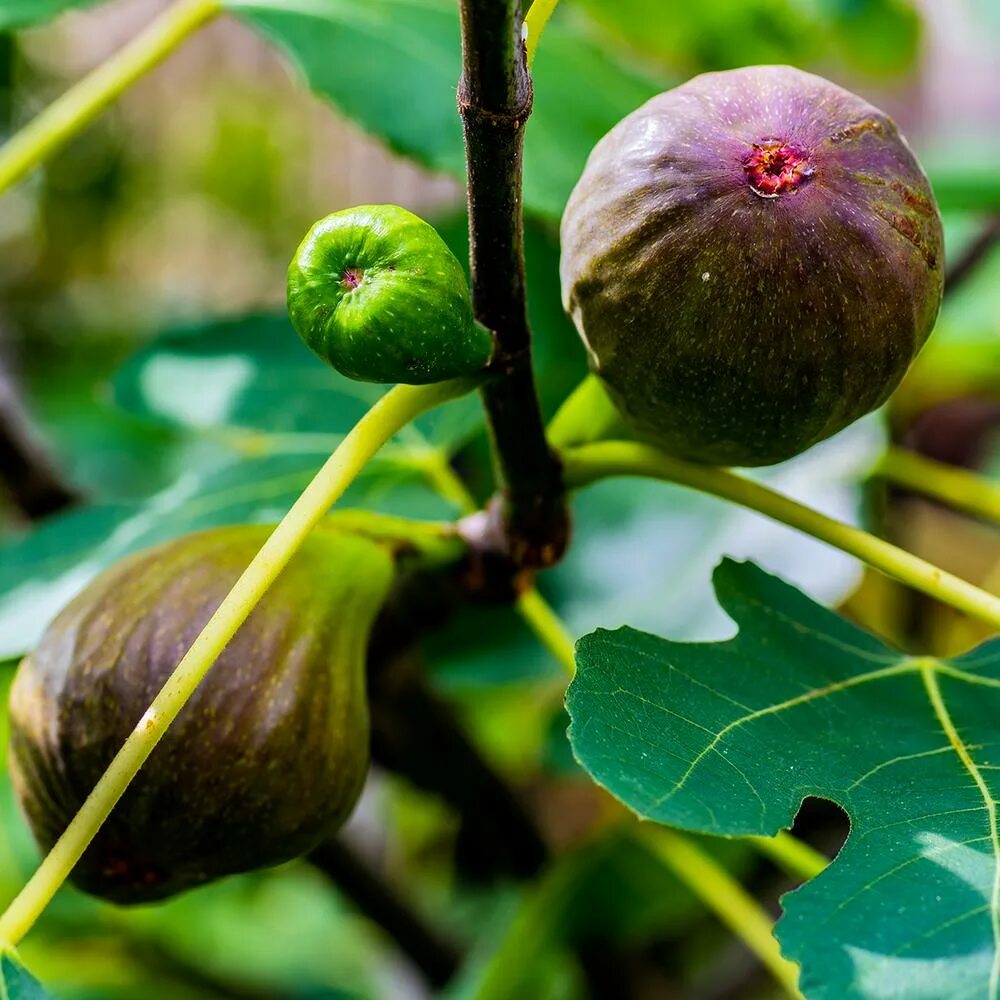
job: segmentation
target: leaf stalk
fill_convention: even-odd
[[[608,477],[633,475],[662,480],[693,488],[743,506],[813,537],[857,558],[888,576],[1000,629],[1000,599],[914,555],[860,529],[828,517],[761,484],[724,469],[698,465],[668,456],[651,446],[633,442],[609,441],[572,448],[562,453],[567,484],[578,488]]]

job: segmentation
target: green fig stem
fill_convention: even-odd
[[[899,448],[890,448],[873,470],[873,475],[927,497],[947,504],[962,512],[1000,523],[1000,487],[988,480],[971,472],[929,459],[916,453]]]
[[[563,669],[570,679],[575,673],[574,641],[569,631],[551,606],[536,588],[532,587],[520,595],[516,603],[517,611],[541,643]]]
[[[749,836],[744,839],[773,861],[790,877],[808,880],[818,876],[830,864],[830,859],[823,854],[786,831],[781,831],[772,837],[758,836]]]
[[[637,832],[638,838],[660,860],[737,935],[768,969],[790,996],[801,997],[798,987],[798,966],[783,957],[772,932],[773,920],[729,873],[691,839],[663,826],[642,823]]]
[[[0,193],[4,192],[86,127],[135,82],[161,62],[192,34],[222,12],[221,0],[178,0],[117,53],[72,87],[11,138],[0,150]]]
[[[622,420],[600,380],[595,375],[591,374],[584,378],[562,404],[547,427],[547,436],[552,447],[560,449],[608,438],[624,428]]]
[[[396,386],[379,399],[339,445],[263,545],[175,669],[78,812],[31,878],[0,918],[0,943],[15,947],[33,925],[75,865],[128,786],[221,652],[301,545],[368,462],[392,436],[425,411],[477,388],[477,380],[465,379],[419,387]]]
[[[529,69],[532,66],[542,34],[560,0],[534,0],[524,20],[527,31],[526,38],[527,61]]]
[[[671,457],[648,445],[630,442],[609,441],[581,446],[563,452],[566,481],[572,487],[581,487],[611,476],[640,476],[662,480],[693,488],[743,506],[787,525],[854,556],[877,570],[1000,630],[1000,599],[922,559],[860,529],[832,519],[765,486],[724,469],[697,465]]]

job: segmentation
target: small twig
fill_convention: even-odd
[[[1000,523],[1000,487],[993,481],[961,468],[934,460],[918,453],[894,446],[886,452],[872,473],[893,484],[952,507],[957,510],[993,523]]]
[[[332,880],[362,913],[383,929],[421,972],[433,988],[441,988],[449,982],[461,963],[461,952],[455,944],[438,933],[354,851],[341,840],[330,840],[311,853],[307,859]]]
[[[27,518],[34,520],[62,510],[76,503],[80,497],[71,487],[62,481],[41,442],[33,431],[9,376],[0,365],[0,491],[5,492]]]
[[[798,967],[781,955],[779,946],[772,933],[773,923],[770,917],[730,873],[688,837],[666,827],[650,824],[641,824],[636,837],[706,904],[755,955],[791,997],[802,997],[797,988]]]
[[[464,70],[459,87],[459,107],[464,126],[467,157],[472,289],[477,319],[496,334],[495,376],[482,390],[504,495],[503,517],[506,552],[516,567],[540,568],[554,564],[564,552],[568,536],[568,520],[559,464],[547,443],[531,365],[531,346],[526,304],[521,195],[524,129],[532,108],[532,87],[520,34],[521,22],[519,0],[460,0]]]
[[[952,294],[971,277],[988,256],[994,247],[1000,240],[1000,214],[989,219],[980,232],[965,248],[962,253],[947,271],[945,282],[945,291],[948,295]]]
[[[462,823],[458,844],[458,864],[464,875],[472,879],[533,878],[548,860],[548,849],[535,822],[515,793],[482,756],[463,731],[448,705],[429,689],[417,654],[399,651],[401,629],[383,617],[372,636],[385,636],[394,653],[373,646],[369,652],[369,680],[373,760],[425,791],[443,798],[458,814]]]

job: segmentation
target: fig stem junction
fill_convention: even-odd
[[[117,53],[68,90],[9,140],[0,150],[0,194],[7,190],[86,127],[135,82],[160,63],[192,34],[222,12],[221,0],[178,0]]]
[[[651,446],[634,442],[608,441],[571,448],[562,454],[567,485],[581,487],[611,476],[631,475],[659,479],[700,490],[751,509],[852,555],[881,572],[1000,630],[1000,599],[914,555],[860,529],[826,516],[754,481],[724,469],[698,465],[671,457]]]
[[[541,36],[559,1],[560,0],[535,0],[524,19],[524,42],[526,47],[527,61],[529,69],[532,65],[536,54]]]
[[[531,586],[518,596],[515,606],[517,612],[539,641],[571,678],[575,672],[574,640],[563,622],[535,586]],[[454,504],[463,516],[476,513],[478,506],[465,484],[448,463],[447,458],[440,450],[431,448],[428,452],[423,468],[428,483],[443,499]]]
[[[121,796],[222,651],[302,544],[373,456],[396,433],[425,411],[472,391],[479,382],[474,379],[464,379],[424,386],[396,386],[380,398],[342,441],[266,541],[172,673],[65,831],[0,919],[0,944],[15,947],[36,921],[99,830]]]
[[[549,423],[546,432],[550,445],[554,448],[559,449],[609,438],[616,432],[620,433],[624,430],[622,420],[599,378],[594,373],[585,377],[561,405]]]

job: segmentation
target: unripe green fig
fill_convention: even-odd
[[[461,265],[432,226],[406,210],[392,205],[362,206],[337,212],[317,222],[305,237],[288,268],[288,313],[299,336],[319,357],[350,378],[377,383],[427,384],[475,374],[488,364],[494,347],[491,333],[475,321],[467,281]]]
[[[308,539],[227,646],[125,793],[72,873],[72,881],[88,892],[123,904],[156,900],[222,876],[280,863],[306,852],[338,829],[357,801],[368,767],[368,714],[365,689],[365,653],[371,627],[395,576],[390,551],[371,539],[322,528]],[[69,822],[188,648],[271,531],[266,525],[208,529],[133,555],[101,574],[55,618],[35,651],[20,664],[10,695],[10,772],[17,795],[41,849],[48,850]]]
[[[561,273],[564,303],[587,346],[591,364],[631,428],[673,455],[710,464],[757,466],[788,459],[884,403],[931,332],[941,304],[943,240],[939,213],[927,179],[893,121],[867,102],[822,78],[785,66],[758,66],[703,75],[653,99],[620,122],[594,149],[563,215]]]

